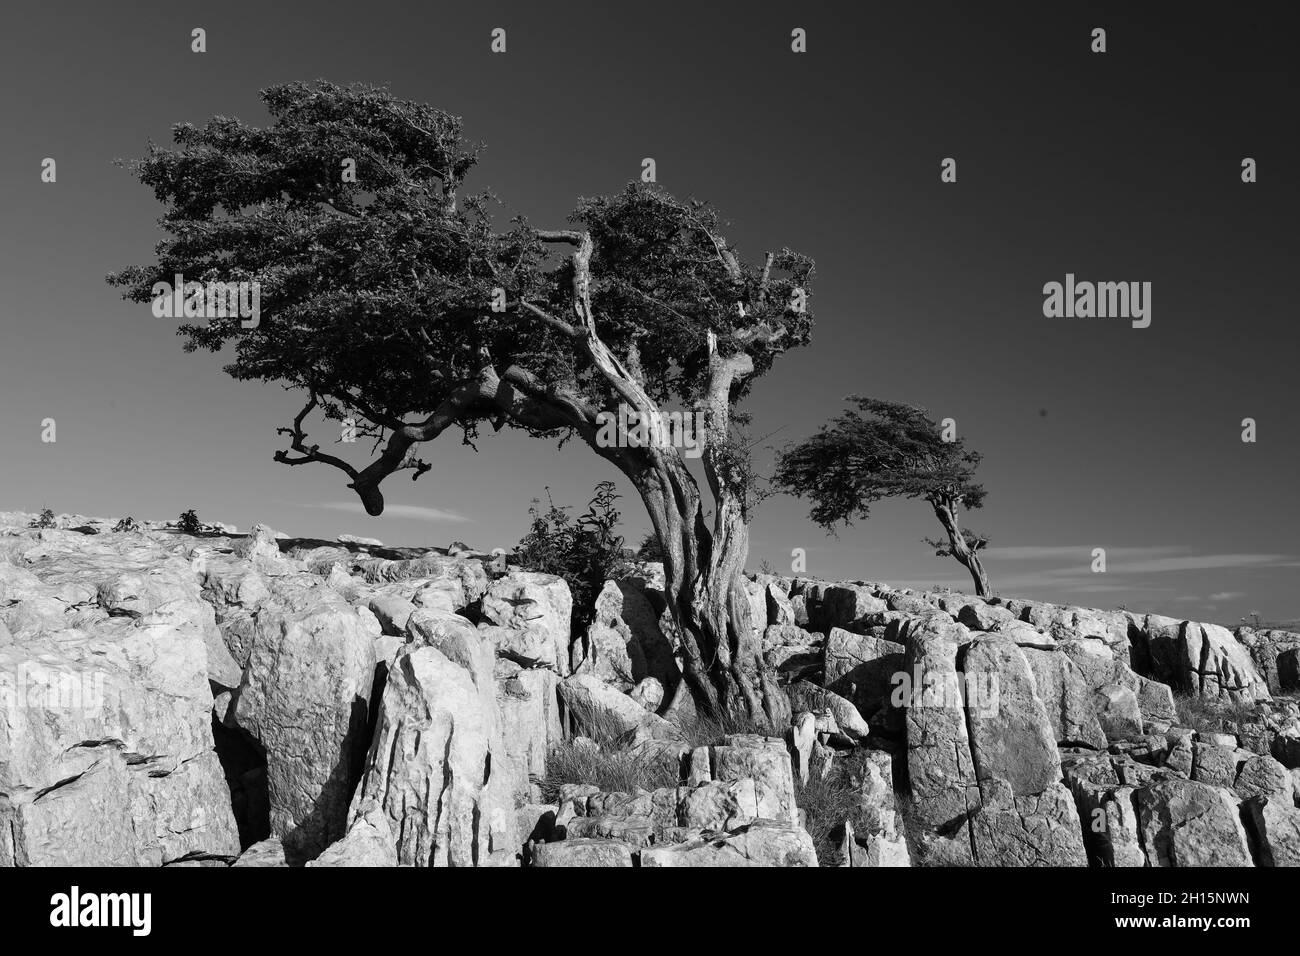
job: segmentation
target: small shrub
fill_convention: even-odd
[[[56,517],[51,508],[44,508],[38,517],[32,520],[29,525],[33,528],[48,529],[57,527]]]
[[[665,562],[665,553],[656,533],[652,530],[646,534],[636,552],[637,560],[645,562]]]
[[[573,597],[572,633],[582,634],[594,618],[595,601],[606,581],[626,574],[630,569],[626,560],[622,537],[615,531],[621,516],[614,504],[618,498],[612,482],[606,481],[598,484],[584,514],[575,519],[570,515],[568,506],[556,506],[547,488],[547,509],[541,512],[539,499],[534,499],[529,510],[532,521],[530,529],[515,549],[512,561],[525,570],[557,575],[568,583]]]
[[[140,530],[139,525],[133,517],[128,516],[118,520],[113,527],[113,532],[136,532]]]
[[[181,514],[178,519],[178,530],[182,533],[190,535],[199,535],[202,531],[202,525],[194,509],[189,509]]]

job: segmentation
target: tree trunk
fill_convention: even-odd
[[[748,533],[740,512],[729,501],[719,505],[712,530],[706,525],[698,485],[678,456],[663,456],[652,469],[630,476],[645,504],[664,552],[665,592],[682,648],[685,682],[698,705],[711,716],[765,722],[782,729],[789,723],[789,700],[763,659],[761,634],[756,634],[742,577],[748,550]]]
[[[973,580],[977,596],[988,597],[990,593],[990,585],[989,580],[976,551],[968,545],[958,525],[955,507],[947,502],[933,502],[934,511],[944,529],[949,541],[951,555],[967,568]]]

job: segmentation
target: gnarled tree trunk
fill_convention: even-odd
[[[631,477],[643,499],[664,551],[665,589],[673,619],[678,626],[685,669],[685,682],[699,704],[712,715],[765,720],[780,728],[789,722],[789,702],[763,658],[761,636],[755,631],[742,577],[748,550],[748,532],[736,502],[715,503],[713,528],[707,526],[697,483],[678,456],[662,457],[656,467]]]
[[[944,529],[949,542],[949,553],[965,567],[972,577],[977,595],[986,598],[990,593],[990,582],[975,549],[970,547],[958,524],[955,507],[946,502],[933,502],[934,510]]]

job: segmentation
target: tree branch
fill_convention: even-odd
[[[355,480],[358,476],[357,470],[345,460],[319,452],[319,445],[314,444],[309,446],[306,443],[307,435],[303,428],[303,422],[307,415],[320,404],[314,389],[309,389],[309,401],[294,419],[291,428],[278,428],[276,433],[290,435],[290,448],[300,453],[299,457],[291,458],[285,450],[278,450],[273,456],[275,461],[292,466],[314,462],[325,463],[343,471]]]

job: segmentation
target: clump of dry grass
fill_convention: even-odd
[[[543,802],[552,803],[559,801],[561,787],[566,784],[582,784],[598,786],[602,791],[633,793],[640,789],[649,790],[677,786],[681,775],[680,762],[675,756],[651,749],[623,744],[597,746],[588,739],[579,738],[563,742],[552,749],[547,760],[545,774],[536,780],[541,789]]]
[[[784,728],[777,728],[764,718],[757,718],[725,715],[721,716],[707,716],[699,715],[690,721],[678,724],[684,738],[692,748],[719,744],[727,735],[742,734],[750,734],[767,737],[784,738],[786,732]]]
[[[561,787],[566,784],[594,785],[606,792],[634,792],[638,789],[650,790],[680,785],[682,778],[681,760],[669,749],[634,743],[632,735],[619,726],[585,714],[580,722],[585,735],[564,741],[552,748],[548,756],[545,774],[535,780],[542,792],[543,801],[550,803],[558,800]],[[727,735],[744,733],[781,738],[783,734],[765,721],[734,717],[701,717],[679,726],[687,750],[718,743]]]
[[[681,760],[670,751],[636,743],[634,736],[621,725],[599,715],[584,714],[580,722],[584,734],[557,743],[548,754],[545,773],[533,780],[541,789],[543,801],[550,803],[558,801],[561,787],[567,784],[598,786],[602,791],[632,793],[639,789],[651,790],[677,784],[681,775]]]
[[[825,779],[812,774],[806,784],[801,784],[796,774],[796,804],[804,812],[806,829],[812,839],[820,866],[838,866],[841,861],[841,844],[844,834],[844,823],[853,817],[860,804],[860,793],[853,784],[847,768],[835,761]]]
[[[1258,710],[1255,704],[1203,697],[1196,695],[1178,695],[1175,700],[1177,714],[1180,725],[1190,727],[1196,731],[1212,733],[1235,731],[1237,725],[1248,722],[1257,715]]]

